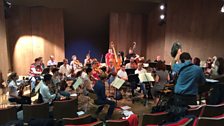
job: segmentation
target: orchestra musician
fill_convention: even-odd
[[[86,66],[90,65],[91,67],[92,60],[89,53],[85,56],[87,57],[84,59],[84,66]]]
[[[35,87],[36,83],[36,79],[39,78],[43,70],[42,66],[41,65],[41,59],[39,58],[37,58],[33,61],[35,61],[32,65],[31,63],[29,74],[29,78],[31,82],[31,90],[32,92]]]
[[[71,68],[73,73],[71,74],[76,74],[77,72],[82,70],[83,65],[82,64],[78,59],[77,61],[77,56],[75,55],[72,56],[72,61],[70,63]]]
[[[99,76],[102,72],[103,71],[99,68],[99,64],[97,60],[94,60],[92,63],[92,76],[98,80],[100,79]]]
[[[68,64],[68,60],[66,59],[63,60],[63,65],[61,65],[59,69],[59,73],[61,73],[65,76],[67,77],[67,75],[68,77],[71,71],[71,69],[69,65]]]
[[[109,64],[110,58],[111,60],[114,56],[113,51],[110,47],[108,50],[108,52],[105,56],[105,61],[107,66],[109,66]]]
[[[137,61],[132,57],[131,56],[130,62],[125,65],[125,68],[128,69],[137,69],[138,65],[137,67]]]
[[[47,66],[56,66],[57,65],[57,61],[55,61],[55,59],[53,55],[52,54],[49,58],[51,59],[47,62]]]

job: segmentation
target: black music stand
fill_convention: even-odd
[[[60,66],[64,64],[63,62],[58,62],[57,67],[60,68]]]
[[[156,68],[156,66],[157,62],[150,62],[149,65],[150,68]]]
[[[129,75],[128,76],[128,82],[132,83],[131,84],[132,96],[134,96],[134,89],[138,88],[137,87],[137,85],[139,82],[138,74],[131,74]]]
[[[126,71],[128,76],[134,74],[135,74],[135,70],[137,69],[125,69],[125,71]]]

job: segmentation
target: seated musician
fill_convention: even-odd
[[[158,63],[157,61],[156,67],[156,71],[155,84],[151,90],[151,93],[153,97],[155,105],[156,104],[157,104],[159,100],[159,93],[163,88],[164,90],[164,85],[168,83],[170,79],[168,71],[166,71],[166,66],[164,62],[160,61]]]
[[[99,76],[102,72],[99,67],[98,61],[93,61],[92,64],[92,76],[98,80],[100,79]]]
[[[130,59],[130,63],[127,63],[125,66],[126,69],[137,69],[138,65],[137,67],[137,62],[133,57]]]
[[[114,65],[114,61],[116,60],[110,59],[109,64],[109,66],[107,66],[107,72],[108,76],[109,80],[108,78],[108,83],[110,84],[114,81],[117,71],[116,72],[116,67]]]
[[[135,59],[137,56],[134,52],[132,48],[129,48],[128,54],[126,55],[125,60],[131,60],[129,59],[133,58]]]
[[[50,59],[47,63],[47,66],[57,66],[57,61],[55,61],[55,59],[53,55],[52,56],[51,54]]]
[[[87,54],[85,59],[84,60],[84,66],[89,67],[91,66],[92,60],[90,56],[90,54]]]
[[[21,83],[20,87],[18,86],[16,81],[18,78],[18,77],[17,73],[13,72],[9,75],[8,79],[8,83],[9,95],[9,99],[7,99],[11,102],[16,102],[18,104],[31,104],[31,98],[29,97],[23,96],[23,86]]]
[[[70,62],[70,66],[72,70],[74,73],[75,75],[78,71],[82,70],[82,66],[83,68],[82,62],[81,64],[79,60],[78,60],[76,55],[73,55],[72,57],[72,61]]]
[[[135,74],[147,73],[146,69],[143,68],[143,63],[138,63],[138,67],[135,71]],[[147,91],[144,83],[140,83],[140,91],[139,91],[140,93],[142,89],[144,96],[145,99],[147,96]]]
[[[40,93],[42,97],[44,103],[50,103],[56,98],[56,94],[51,94],[48,86],[49,85],[52,83],[52,75],[48,74],[47,74],[43,76],[45,77],[44,78],[42,82],[41,80],[40,89]]]
[[[38,57],[40,60],[40,64],[42,68],[43,71],[45,69],[45,65],[43,61],[43,57]]]
[[[40,78],[40,76],[43,70],[41,64],[41,59],[40,58],[36,58],[35,61],[35,63],[31,64],[30,69],[29,75],[30,75],[29,79],[31,80],[31,90],[32,92],[35,87],[36,83],[36,79]]]
[[[174,64],[172,68],[173,68],[173,71],[177,73],[180,72],[178,77],[177,80],[176,84],[174,88],[175,97],[183,102],[182,104],[189,105],[197,105],[197,101],[198,89],[199,84],[204,84],[205,82],[205,77],[202,69],[198,66],[192,64],[192,59],[189,53],[185,52],[182,53],[180,49],[179,49],[174,62],[178,62],[180,60],[179,64]]]
[[[105,74],[101,74],[103,75],[100,75],[100,80],[97,81],[97,82],[93,88],[95,93],[96,93],[97,97],[96,104],[101,105],[103,105],[99,107],[96,112],[97,116],[100,113],[106,104],[110,105],[109,109],[108,110],[107,114],[105,118],[105,120],[110,119],[112,115],[116,105],[114,101],[108,100],[107,95],[106,97],[105,87],[105,83],[107,79],[107,76]]]
[[[63,60],[63,65],[61,65],[59,69],[59,73],[61,73],[65,76],[68,77],[70,75],[71,69],[69,65],[68,64],[68,60],[66,59]]]
[[[117,76],[122,79],[125,80],[124,86],[125,85],[127,85],[128,81],[127,83],[128,79],[128,77],[127,73],[125,69],[125,65],[123,63],[120,67],[120,69],[117,73]],[[123,91],[126,93],[126,90]]]
[[[93,84],[95,84],[97,80],[97,79],[92,76],[92,68],[87,68],[86,71],[86,75],[83,77],[84,83],[83,85],[84,89],[83,91],[84,95],[88,95],[90,93],[88,92],[93,92]]]

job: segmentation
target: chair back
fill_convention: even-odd
[[[215,118],[203,117],[199,117],[197,121],[198,122],[193,125],[196,126],[223,126],[224,124],[224,117],[219,118]]]
[[[78,99],[75,99],[73,98],[69,100],[59,101],[54,101],[53,105],[54,109],[53,107],[53,113],[54,119],[58,120],[64,118],[73,118],[78,117],[77,113],[78,107]]]
[[[62,121],[63,119],[63,124],[66,125],[72,124],[73,125],[81,125],[89,123],[93,123],[94,121],[90,114],[85,115],[80,117],[74,118],[63,118]],[[97,121],[96,119],[95,121]]]
[[[146,126],[148,124],[158,124],[162,122],[163,120],[167,119],[168,115],[168,113],[164,112],[158,112],[160,113],[147,114],[143,114],[143,117],[142,126]]]
[[[40,119],[49,118],[49,104],[47,103],[43,103],[41,104],[25,105],[24,103],[23,108],[23,118],[24,122],[28,122],[32,119]]]
[[[104,126],[102,121],[98,121],[96,122],[83,124],[83,126]],[[68,124],[70,125],[63,125],[66,126],[81,126],[79,125],[72,125]]]
[[[17,120],[17,112],[16,107],[8,107],[10,108],[6,108],[0,109],[0,125],[3,124],[4,124],[10,121]]]
[[[196,106],[198,107],[188,109],[188,115],[194,115],[194,116],[198,117],[202,114],[204,107],[205,106]]]
[[[106,126],[129,126],[129,122],[126,120],[107,120],[106,122]]]
[[[204,108],[203,112],[201,116],[204,117],[212,117],[219,116],[223,114],[224,114],[224,104],[220,104],[218,105],[206,105]]]

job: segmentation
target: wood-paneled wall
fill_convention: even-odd
[[[137,43],[136,48],[136,53],[140,54],[141,55],[145,55],[145,44],[144,46],[145,38],[145,33],[144,29],[145,23],[145,19],[143,15],[139,14],[121,13],[111,13],[110,16],[110,38],[109,40],[114,42],[115,43],[115,47],[117,50],[118,51],[123,51],[127,54],[128,53],[128,49],[133,46],[133,42],[135,42]]]
[[[224,15],[220,11],[222,5],[223,5],[221,1],[215,0],[168,0],[167,7],[167,20],[166,25],[161,26],[157,25],[160,11],[157,6],[153,11],[151,11],[148,17],[147,48],[147,57],[151,59],[155,57],[156,55],[160,55],[169,63],[172,59],[170,52],[172,44],[176,41],[180,41],[183,46],[183,51],[189,52],[194,57],[198,57],[205,61],[207,57],[218,56],[224,56],[224,50],[223,52],[224,44],[223,45],[224,38]]]
[[[223,50],[224,46],[223,41],[224,43],[224,15],[220,11],[222,5],[223,5],[221,1],[215,0],[187,0],[183,1],[177,0],[169,0],[168,3],[168,13],[167,11],[168,16],[166,28],[165,51],[164,55],[166,60],[170,60],[170,49],[172,45],[173,41],[179,40],[182,43],[184,51],[188,51],[194,57],[199,57],[203,60],[210,56],[211,57],[215,55],[218,56],[224,56],[224,52]]]
[[[7,44],[6,34],[5,19],[4,10],[3,1],[0,1],[0,69],[3,73],[4,80],[5,79],[6,79],[9,68],[10,68],[9,63],[8,49]]]
[[[7,25],[7,37],[9,46],[9,50],[13,69],[15,71],[20,75],[27,75],[29,70],[30,64],[33,63],[35,58],[41,56],[44,60],[45,65],[49,59],[49,55],[54,55],[57,61],[62,61],[65,55],[64,50],[64,30],[63,13],[63,9],[52,9],[41,7],[15,7],[11,9],[10,8],[9,17],[6,21]]]

